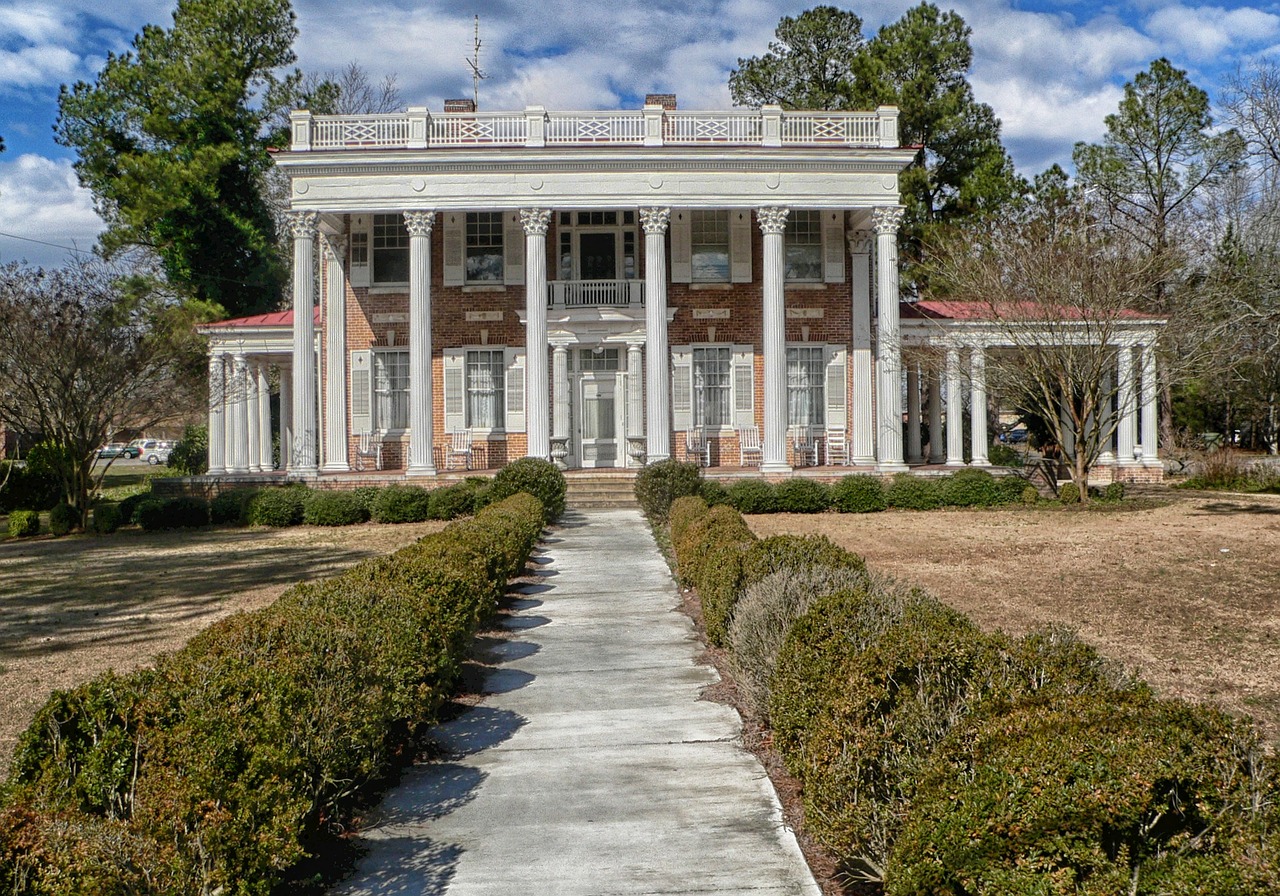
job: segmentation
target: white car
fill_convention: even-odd
[[[142,441],[140,459],[145,461],[152,465],[167,464],[172,450],[172,442],[161,440],[149,440]]]

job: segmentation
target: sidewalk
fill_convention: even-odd
[[[506,623],[514,637],[493,642],[497,667],[486,680],[486,702],[437,730],[436,736],[453,760],[412,767],[369,820],[360,845],[368,849],[354,876],[335,890],[344,896],[401,894],[467,896],[603,896],[607,894],[728,894],[819,896],[791,832],[785,829],[771,784],[756,759],[738,746],[739,718],[729,707],[698,700],[699,691],[716,680],[715,670],[693,664],[699,649],[690,621],[678,611],[677,589],[638,510],[568,512],[534,560],[541,582],[524,586],[519,612]]]

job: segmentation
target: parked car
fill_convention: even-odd
[[[1028,442],[1028,430],[1025,428],[1014,428],[1000,435],[999,441],[1005,444],[1022,444]]]
[[[114,458],[118,457],[127,458],[138,458],[141,454],[141,448],[134,444],[128,444],[116,442],[112,442],[102,447],[98,450],[98,458]]]
[[[144,440],[141,446],[141,459],[146,460],[150,465],[167,464],[172,451],[172,442],[165,440]]]

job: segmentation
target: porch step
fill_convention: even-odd
[[[567,475],[566,505],[571,508],[586,509],[634,507],[638,506],[634,494],[634,475],[626,473],[601,474],[579,473],[575,472]]]

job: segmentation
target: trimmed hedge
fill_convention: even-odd
[[[46,464],[37,464],[33,467],[20,465],[12,461],[0,461],[0,483],[4,483],[4,487],[0,492],[0,513],[20,509],[50,510],[62,500],[62,489],[61,480],[57,473]]]
[[[110,534],[117,531],[122,523],[122,514],[118,504],[111,502],[100,502],[93,507],[91,514],[91,527],[94,532],[100,534]]]
[[[249,525],[250,507],[260,490],[256,488],[236,488],[218,493],[210,502],[210,520],[214,525],[229,524],[244,526]]]
[[[758,479],[741,479],[728,486],[729,505],[744,514],[774,513],[776,505],[773,487],[768,482]]]
[[[819,513],[828,510],[831,505],[831,492],[829,486],[815,480],[802,478],[791,478],[778,483],[773,489],[774,506],[777,512],[802,513]]]
[[[696,495],[707,485],[701,478],[697,465],[669,459],[645,465],[637,474],[634,487],[636,498],[642,510],[652,521],[665,522],[673,502],[680,497]],[[708,499],[708,504],[717,503]]]
[[[908,473],[897,473],[884,493],[888,506],[899,509],[920,510],[931,510],[943,506],[942,489],[937,479],[918,477]]]
[[[361,523],[369,519],[368,511],[358,497],[351,492],[331,490],[315,490],[306,495],[304,500],[302,521],[308,525],[327,526],[343,526]]]
[[[274,527],[288,527],[300,524],[303,520],[306,502],[312,490],[298,484],[283,487],[262,489],[250,500],[248,508],[248,521],[250,525]]]
[[[843,513],[862,513],[884,511],[888,506],[884,484],[880,477],[863,474],[844,476],[832,488],[832,503],[836,510]]]
[[[49,512],[49,526],[51,534],[57,538],[69,534],[79,521],[75,509],[65,503],[59,502]]]
[[[942,500],[945,505],[960,507],[978,507],[993,506],[1001,502],[995,479],[987,470],[971,468],[958,471],[942,481]]]
[[[552,462],[538,458],[526,457],[507,464],[495,476],[492,483],[491,500],[500,501],[520,492],[526,492],[539,500],[544,509],[546,523],[555,520],[564,512],[567,488],[567,483],[563,474]]]
[[[151,669],[122,677],[107,673],[76,689],[56,692],[20,739],[0,812],[0,885],[23,896],[142,892],[172,896],[191,893],[264,894],[288,890],[297,864],[326,849],[358,802],[403,756],[416,730],[435,721],[456,680],[474,633],[493,608],[510,575],[521,569],[543,526],[542,504],[528,494],[512,497],[392,555],[362,563],[331,580],[295,586],[266,609],[223,619]]]
[[[201,498],[183,496],[166,499],[148,497],[138,503],[134,518],[144,531],[151,531],[202,527],[209,523],[209,503]]]
[[[381,489],[373,497],[371,504],[371,515],[374,522],[396,524],[422,522],[430,519],[430,493],[424,488],[412,485],[392,484]]]
[[[8,536],[17,538],[30,537],[39,534],[40,528],[40,518],[39,511],[33,510],[12,510],[8,517]]]
[[[685,584],[697,590],[708,640],[721,647],[726,643],[733,606],[742,588],[745,556],[756,540],[738,512],[727,506],[717,506],[690,520],[684,527],[680,541],[674,544],[679,578]]]

